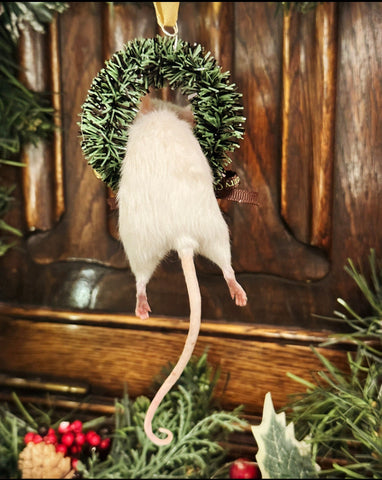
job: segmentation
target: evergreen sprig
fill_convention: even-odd
[[[128,127],[137,115],[141,98],[148,93],[150,86],[158,89],[167,84],[173,90],[179,89],[182,94],[189,98],[196,122],[194,132],[204,153],[209,161],[213,172],[215,189],[221,189],[238,183],[238,177],[227,179],[225,168],[231,161],[226,152],[233,152],[239,145],[238,140],[243,137],[245,117],[242,116],[243,107],[240,102],[241,94],[237,92],[235,84],[229,84],[229,72],[222,72],[210,52],[206,53],[200,44],[191,44],[182,40],[158,35],[154,38],[135,39],[127,43],[124,48],[112,56],[94,79],[82,108],[80,126],[82,137],[81,145],[85,156],[89,163],[113,190],[117,190],[120,176],[120,166],[123,160],[128,136]]]
[[[1,127],[0,144],[0,163],[21,166],[17,155],[20,151],[22,145],[30,142],[36,144],[41,138],[46,138],[54,131],[53,113],[50,98],[47,93],[37,93],[30,90],[21,83],[18,78],[21,68],[18,62],[17,45],[20,32],[27,24],[38,31],[43,32],[46,24],[50,23],[54,12],[62,12],[67,8],[67,4],[60,2],[0,2],[0,123]]]
[[[23,433],[26,432],[27,426],[27,422],[23,419],[10,412],[7,405],[1,405],[0,408],[0,478],[17,478],[18,474],[17,462],[19,453],[23,447]]]
[[[107,460],[101,463],[94,463],[87,468],[79,469],[86,478],[208,478],[222,464],[225,454],[217,439],[223,439],[222,434],[239,429],[243,424],[238,418],[238,414],[220,411],[205,414],[192,422],[194,397],[185,389],[180,386],[178,391],[169,394],[170,400],[162,405],[157,413],[158,420],[154,423],[166,424],[176,434],[171,446],[156,448],[143,432],[143,424],[145,413],[149,405],[149,400],[145,397],[139,397],[130,407],[125,403],[124,409],[129,408],[131,416],[128,423],[119,422],[119,428],[115,431],[112,450]],[[177,400],[177,411],[171,409],[173,400]],[[122,410],[119,415],[127,414]]]
[[[0,140],[0,163],[17,166],[23,166],[18,160],[17,154],[20,152],[22,145],[29,143],[35,144],[44,138],[48,138],[54,130],[53,114],[54,112],[47,95],[35,93],[29,90],[4,66],[0,66],[0,124],[2,128]]]
[[[34,92],[26,88],[19,80],[20,68],[17,52],[17,44],[21,31],[28,25],[38,32],[44,32],[45,26],[52,21],[54,12],[61,13],[67,8],[67,4],[62,2],[0,2],[0,131],[0,166],[5,165],[20,167],[24,166],[20,161],[19,155],[22,145],[29,143],[35,144],[41,140],[49,137],[55,128],[53,119],[54,111],[48,94]],[[1,217],[0,222],[1,235],[0,240],[0,257],[18,242],[8,240],[8,236],[20,236],[21,232],[8,225]],[[0,185],[0,204],[10,206],[12,201],[7,187]],[[6,210],[1,210],[0,217],[4,216]]]
[[[30,25],[36,32],[45,33],[45,26],[51,22],[55,12],[61,13],[69,6],[63,2],[0,2],[0,18],[2,23],[9,33],[13,41],[16,43],[25,24]]]
[[[334,334],[322,345],[327,346],[332,345],[344,339],[351,340],[363,350],[365,354],[372,356],[376,361],[382,361],[382,331],[381,327],[382,311],[382,263],[377,259],[375,250],[371,249],[368,259],[369,267],[369,279],[367,279],[367,274],[363,272],[361,266],[358,270],[352,259],[348,259],[348,263],[344,268],[348,275],[352,278],[363,295],[369,307],[370,315],[365,316],[359,315],[349,303],[339,297],[337,301],[345,310],[345,312],[336,310],[334,313],[337,317],[318,317],[337,322],[344,322],[350,326],[351,330],[350,332]]]
[[[312,10],[317,7],[320,3],[324,3],[322,2],[277,2],[277,8],[282,8],[284,12],[288,14],[292,9],[296,9],[298,12],[305,13]]]
[[[382,334],[381,323],[382,301],[381,291],[382,281],[382,269],[376,258],[375,250],[372,249],[369,257],[371,276],[371,281],[367,281],[365,275],[357,270],[350,258],[345,270],[354,280],[368,301],[371,308],[370,316],[361,316],[343,300],[339,299],[339,303],[344,306],[347,313],[335,312],[340,321],[346,322],[352,329],[349,333],[333,335],[330,341],[321,346],[328,345],[344,339],[353,341],[356,345],[356,352],[347,354],[347,367],[341,371],[313,347],[313,352],[320,360],[324,369],[316,373],[315,382],[309,382],[292,374],[288,376],[306,386],[306,392],[297,396],[286,407],[289,417],[295,423],[296,437],[303,438],[310,436],[314,458],[335,458],[332,468],[319,472],[322,477],[357,478],[382,478],[382,359],[381,346]]]
[[[112,446],[107,458],[103,460],[96,453],[78,463],[78,470],[83,478],[209,478],[224,465],[226,453],[221,444],[230,432],[241,430],[248,425],[240,416],[240,408],[229,412],[218,409],[214,405],[212,393],[216,383],[218,373],[209,366],[206,353],[199,357],[192,357],[183,374],[176,385],[160,405],[153,422],[153,429],[158,425],[167,425],[174,433],[174,439],[170,445],[158,448],[146,436],[143,426],[145,416],[150,400],[143,395],[131,401],[126,391],[122,399],[115,401],[115,414],[110,418],[93,419],[92,423],[107,423],[112,429]],[[43,412],[35,408],[33,414],[29,413],[15,394],[14,399],[22,416],[18,417],[6,406],[0,408],[0,477],[9,478],[19,478],[20,474],[17,469],[18,456],[23,447],[23,437],[27,431],[36,430],[41,421],[55,428],[62,419],[54,420],[54,411]],[[68,414],[65,419],[71,418]]]
[[[112,449],[107,460],[100,463],[93,459],[88,466],[79,471],[87,478],[210,478],[223,464],[226,453],[219,443],[225,439],[228,433],[242,429],[246,424],[240,417],[240,409],[229,412],[216,409],[213,404],[213,391],[219,375],[218,371],[213,371],[207,360],[207,353],[198,358],[193,356],[175,387],[165,398],[160,405],[153,421],[153,429],[160,425],[165,425],[174,432],[174,439],[170,445],[158,448],[147,437],[143,428],[144,418],[150,402],[148,398],[143,396],[139,397],[132,403],[125,394],[123,401],[116,404],[115,429]],[[165,377],[172,368],[171,363],[162,373]],[[153,381],[153,389],[156,388],[157,379]]]
[[[0,229],[1,233],[0,242],[0,256],[4,255],[9,249],[15,246],[16,242],[11,240],[15,236],[19,237],[22,235],[21,231],[9,225],[3,218],[5,214],[9,211],[14,200],[12,193],[15,187],[7,187],[0,184]]]

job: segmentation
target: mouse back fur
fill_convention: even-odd
[[[159,256],[164,255],[170,250],[189,247],[202,254],[205,235],[215,239],[222,235],[226,238],[228,231],[214,193],[212,172],[208,162],[202,151],[189,123],[179,118],[174,110],[166,108],[162,105],[159,109],[138,116],[130,127],[125,159],[122,165],[120,186],[118,194],[118,200],[120,211],[120,230],[121,240],[130,239],[127,243],[133,243],[132,247],[127,246],[127,252],[141,251],[145,249],[157,249]],[[135,253],[128,253],[129,258]]]

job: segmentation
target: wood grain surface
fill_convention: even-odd
[[[125,383],[132,398],[141,394],[152,395],[150,387],[163,368],[175,363],[183,348],[189,323],[181,319],[153,318],[143,321],[129,316],[40,309],[11,308],[0,304],[0,358],[1,370],[11,376],[38,377],[42,383],[59,378],[68,385],[78,382],[87,385],[86,393],[110,396],[122,396]],[[345,367],[345,354],[338,349],[318,348],[319,344],[327,339],[327,333],[266,327],[203,322],[194,355],[200,355],[207,350],[209,363],[222,371],[216,392],[216,397],[224,408],[232,408],[243,403],[247,414],[260,414],[265,394],[271,392],[275,406],[281,407],[289,400],[288,396],[305,390],[299,383],[290,380],[287,376],[287,371],[313,382],[316,370],[323,370],[323,366],[311,350],[313,345],[338,367]]]
[[[247,404],[249,411],[260,411],[265,392],[271,391],[277,405],[282,405],[287,395],[299,387],[286,378],[286,370],[307,378],[320,366],[309,345],[318,345],[329,332],[346,330],[346,323],[327,320],[338,307],[337,297],[346,300],[361,316],[371,313],[368,304],[344,268],[350,257],[367,275],[369,249],[374,248],[379,259],[382,254],[382,121],[382,2],[324,2],[304,14],[293,10],[285,16],[275,2],[182,2],[179,9],[179,34],[185,41],[201,43],[217,60],[242,95],[245,119],[245,137],[232,155],[232,168],[240,176],[242,188],[258,191],[259,207],[224,201],[219,202],[231,233],[232,259],[239,280],[248,293],[248,305],[241,309],[233,304],[220,270],[200,256],[195,260],[202,294],[203,327],[196,353],[208,347],[211,360],[230,378],[223,402]],[[26,30],[20,43],[21,80],[35,91],[50,90],[58,128],[51,141],[23,148],[24,169],[2,166],[1,182],[15,186],[15,203],[5,219],[24,233],[18,248],[0,258],[0,348],[0,371],[62,376],[89,383],[93,389],[112,395],[120,392],[126,380],[133,394],[147,393],[150,380],[167,362],[176,360],[182,348],[188,324],[189,303],[177,254],[171,252],[155,273],[147,289],[154,317],[144,324],[133,317],[136,285],[119,240],[116,226],[117,212],[107,203],[114,195],[96,176],[84,158],[80,147],[79,115],[90,85],[106,60],[128,40],[159,34],[152,2],[68,2],[69,9],[57,16],[46,35]],[[163,98],[184,102],[180,94],[166,87],[156,93]],[[343,350],[352,346],[325,351],[333,361],[343,363]]]

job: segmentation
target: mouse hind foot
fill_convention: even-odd
[[[143,320],[147,319],[149,316],[150,311],[151,313],[151,309],[148,302],[146,291],[146,283],[144,282],[137,282],[136,305],[135,313],[137,317],[141,318]]]
[[[205,256],[218,265],[221,269],[229,290],[231,297],[235,302],[237,306],[244,307],[247,303],[247,296],[245,291],[240,284],[236,281],[235,273],[231,265],[230,258],[230,253],[228,240],[225,242],[223,241],[219,244],[205,244],[201,254]],[[224,236],[221,237],[224,239]]]
[[[146,294],[143,296],[138,296],[137,299],[136,307],[135,312],[136,316],[142,319],[143,320],[149,318],[149,313],[151,313],[151,309],[148,303]]]
[[[233,269],[229,271],[223,272],[224,278],[226,282],[230,292],[231,298],[235,301],[236,305],[242,307],[247,304],[247,296],[245,291],[242,287],[237,281],[234,274]]]

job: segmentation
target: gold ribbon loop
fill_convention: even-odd
[[[180,2],[153,2],[156,14],[158,24],[166,35],[173,36],[177,35],[178,31],[177,24],[179,5]],[[175,31],[172,33],[167,30],[167,26],[171,28]]]

